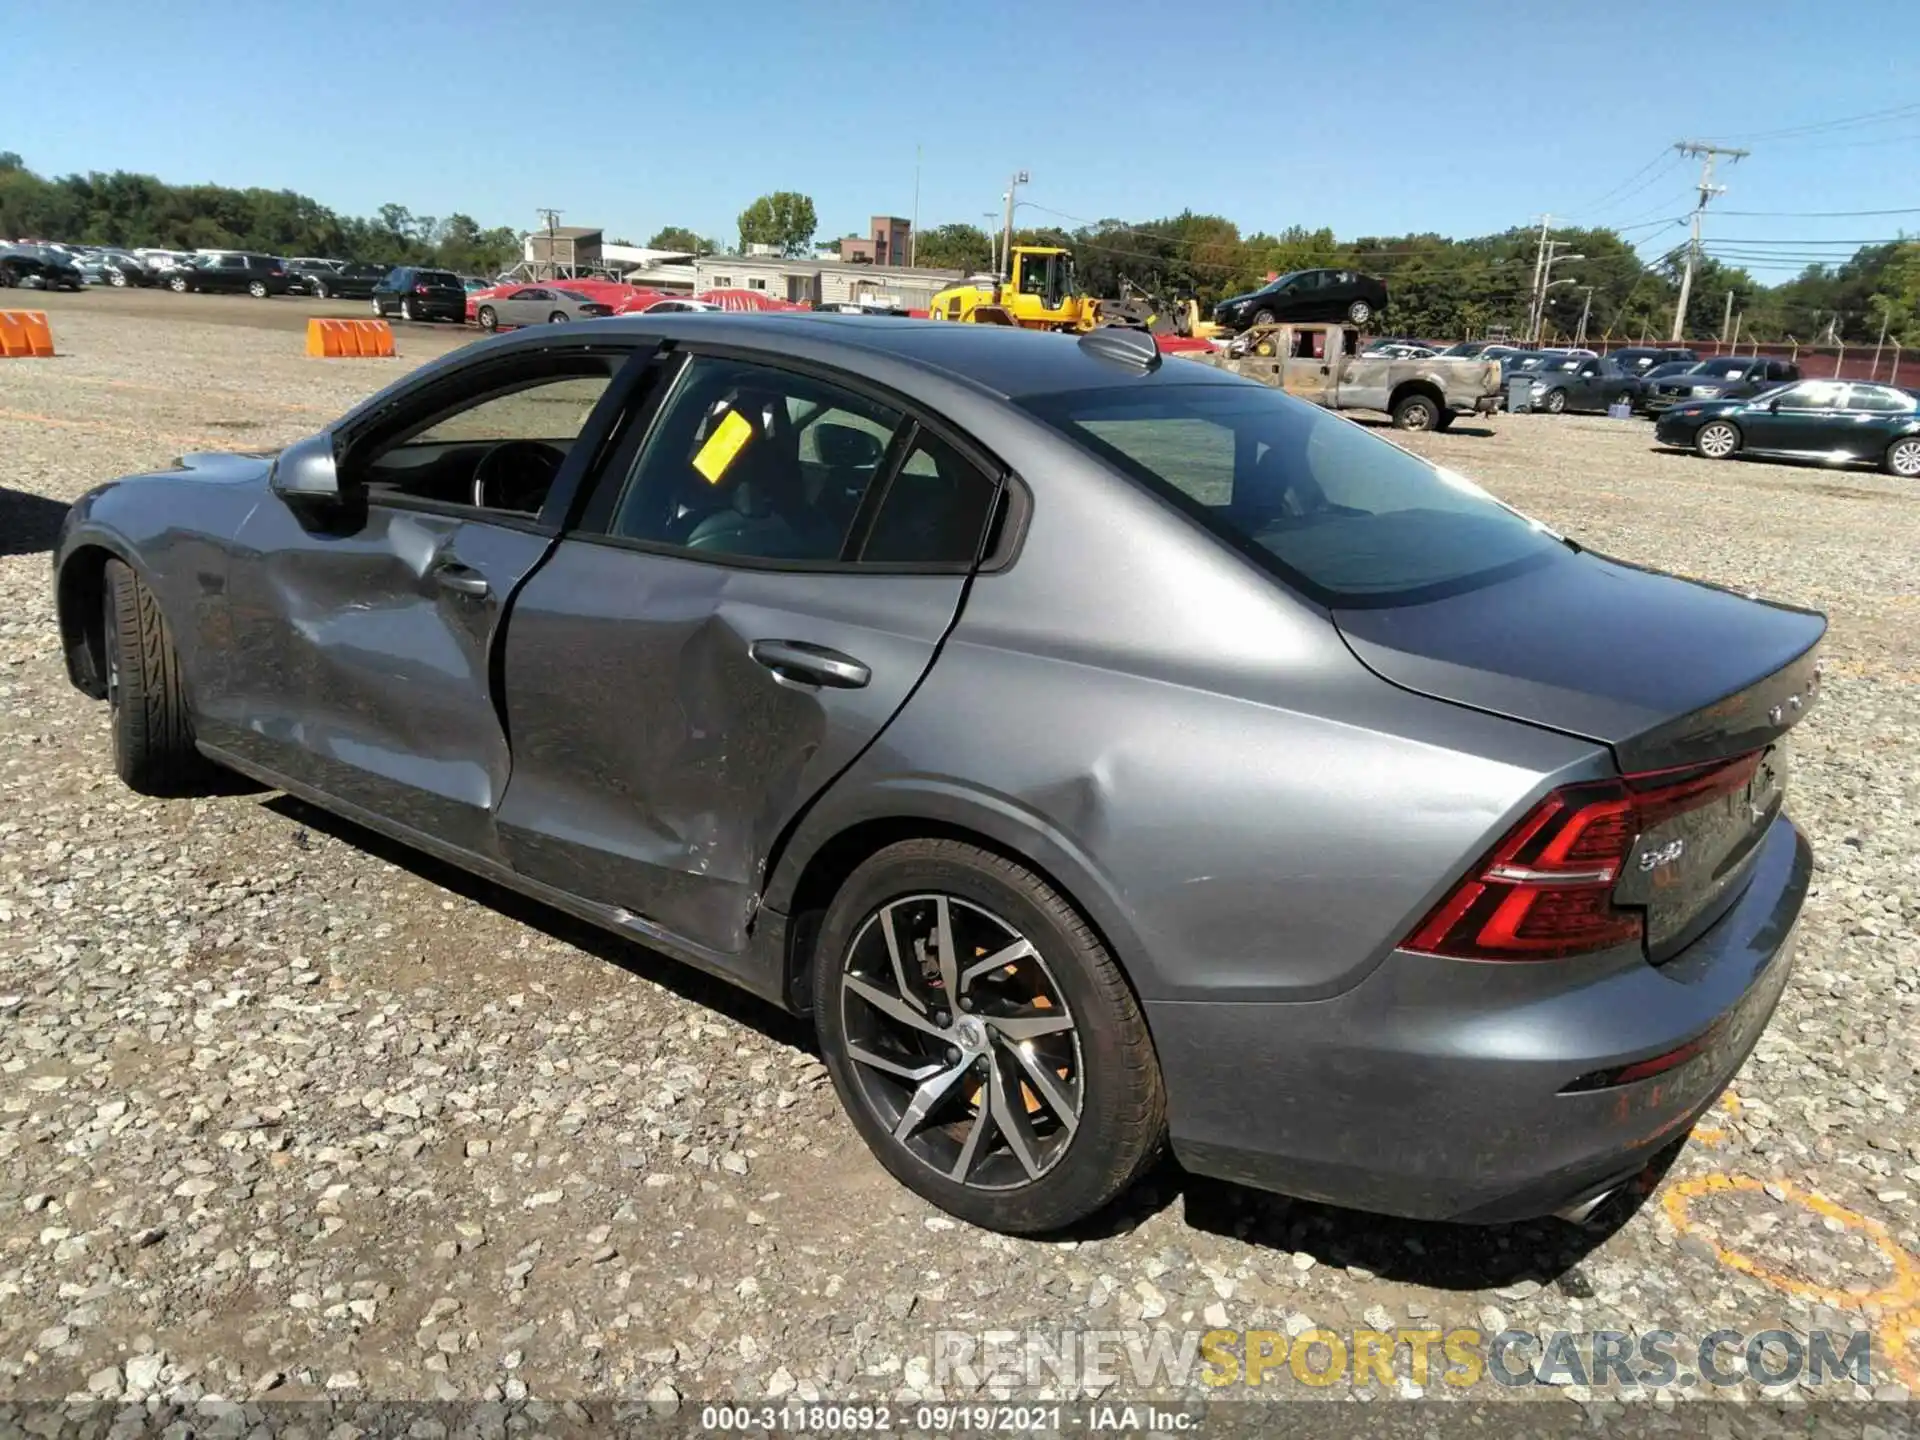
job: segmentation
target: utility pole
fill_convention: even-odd
[[[989,235],[992,272],[997,278],[999,272],[999,248],[1000,232],[996,223],[1000,217],[997,211],[983,212],[983,217],[989,221],[989,226],[984,231]]]
[[[1015,205],[1015,193],[1019,185],[1029,183],[1029,173],[1021,169],[1012,175],[1005,198],[1004,236],[1000,264],[996,271],[996,275],[1004,271],[1003,279],[1011,282],[1011,255],[1013,236],[1013,217]]]
[[[1716,159],[1724,155],[1734,162],[1750,154],[1748,150],[1718,146],[1703,142],[1684,141],[1675,143],[1675,149],[1685,155],[1702,156],[1703,166],[1698,189],[1698,200],[1691,217],[1691,236],[1670,339],[1676,343],[1682,340],[1693,277],[1700,257],[1701,241],[1701,219],[1708,203],[1713,197],[1724,192],[1725,186],[1713,186],[1712,179]]]
[[[548,274],[544,276],[537,276],[533,278],[558,279],[558,267],[555,253],[557,222],[562,212],[550,207],[542,207],[535,212],[544,218],[549,241],[547,259]]]
[[[916,158],[913,205],[909,236],[909,269],[914,267],[917,254],[918,220],[918,207],[920,194],[921,166],[923,147],[916,143]]]
[[[1719,337],[1720,343],[1724,347],[1728,340],[1731,329],[1734,298],[1734,291],[1730,288],[1726,295],[1723,322]]]
[[[1541,291],[1548,242],[1547,238],[1551,219],[1551,214],[1543,214],[1536,254],[1536,264],[1530,289],[1528,318],[1526,334],[1529,340],[1536,339],[1540,321],[1540,313],[1542,308]]]
[[[1876,342],[1870,375],[1870,379],[1877,379],[1877,370],[1879,361],[1885,341],[1889,320],[1890,310],[1886,301],[1882,298],[1882,321]]]
[[[1582,313],[1578,324],[1575,347],[1584,346],[1591,307],[1591,301],[1595,286],[1589,285],[1582,287],[1584,293]]]
[[[1534,343],[1539,343],[1545,320],[1545,309],[1551,289],[1557,285],[1575,283],[1570,280],[1555,281],[1551,277],[1551,271],[1556,264],[1587,259],[1583,254],[1564,255],[1555,253],[1571,242],[1548,240],[1545,248],[1544,263],[1541,270],[1533,325],[1529,338]]]

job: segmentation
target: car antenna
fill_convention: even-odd
[[[1081,349],[1096,358],[1115,363],[1146,373],[1156,371],[1162,362],[1162,355],[1151,334],[1144,330],[1123,326],[1105,326],[1088,332],[1079,338],[1078,344]]]

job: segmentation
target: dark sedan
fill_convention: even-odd
[[[1670,409],[1658,420],[1654,434],[1662,444],[1691,449],[1709,459],[1724,459],[1743,453],[1838,463],[1871,463],[1900,478],[1920,478],[1920,402],[1913,393],[1886,385],[1827,380],[1804,381],[1747,399],[1689,402]]]
[[[1678,375],[1653,381],[1644,390],[1643,408],[1650,414],[1659,414],[1688,400],[1735,399],[1747,398],[1771,387],[1801,379],[1798,366],[1788,361],[1764,357],[1729,357],[1711,359],[1694,366]]]
[[[371,299],[376,288],[388,273],[386,268],[352,262],[304,263],[296,261],[291,263],[291,271],[300,281],[305,292],[317,299]]]
[[[1385,308],[1389,297],[1383,281],[1353,270],[1311,269],[1283,274],[1258,290],[1223,300],[1214,309],[1214,322],[1235,332],[1253,326],[1288,321],[1340,321],[1364,327]]]
[[[1306,1197],[1406,1215],[1480,1221],[1585,1211],[1688,1131],[1752,1050],[1787,980],[1812,854],[1782,809],[1789,731],[1816,698],[1822,617],[1602,558],[1338,415],[1261,384],[1162,356],[1147,335],[1108,328],[1083,336],[844,315],[627,316],[495,337],[423,366],[279,455],[201,455],[93,490],[71,509],[53,555],[60,630],[72,683],[108,704],[116,769],[138,791],[182,794],[228,767],[807,1014],[850,1120],[888,1170],[931,1202],[983,1227],[1047,1231],[1096,1212],[1171,1148],[1190,1169]]]

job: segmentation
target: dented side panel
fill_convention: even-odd
[[[798,574],[735,568],[575,538],[561,543],[517,599],[506,638],[504,676],[515,769],[497,818],[501,839],[515,868],[536,879],[633,913],[720,954],[739,953],[770,850],[790,820],[877,736],[917,685],[959,609],[964,575]],[[749,655],[760,640],[795,641],[836,650],[869,668],[871,679],[855,689],[785,681]]]

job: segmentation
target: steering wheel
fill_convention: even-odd
[[[537,514],[566,457],[563,451],[542,441],[512,440],[492,446],[476,465],[472,480],[472,502],[477,508]]]

